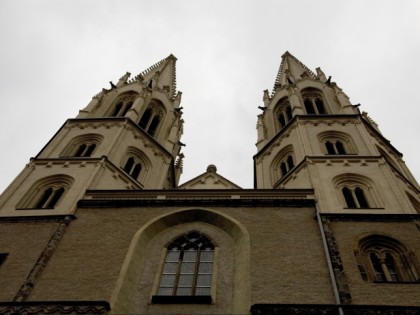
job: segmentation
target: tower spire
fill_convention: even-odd
[[[176,96],[177,92],[176,81],[176,64],[177,58],[171,53],[167,58],[163,59],[150,67],[143,71],[135,77],[135,80],[146,83],[149,87],[154,88],[158,88],[164,90],[166,90],[171,99],[174,100]]]
[[[309,77],[314,79],[317,78],[316,74],[313,72],[306,66],[290,53],[291,52],[286,51],[282,56],[282,60],[276,78],[273,89],[273,95],[276,90],[280,87],[284,85],[294,84],[296,81],[301,79],[305,77]]]

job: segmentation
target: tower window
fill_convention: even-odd
[[[275,110],[274,115],[277,119],[280,129],[286,126],[287,123],[293,118],[292,113],[291,106],[287,98],[285,98],[280,100],[276,106]]]
[[[327,111],[324,102],[322,94],[320,91],[313,89],[307,89],[302,91],[302,97],[305,109],[307,114],[317,115],[326,114],[327,114]]]
[[[294,166],[293,158],[292,155],[288,155],[280,164],[281,174],[283,178],[287,173],[291,172],[290,171]]]
[[[371,235],[361,240],[355,254],[362,277],[365,281],[380,282],[418,282],[419,276],[413,260],[413,254],[408,251],[403,244],[392,238],[379,235]]]
[[[96,147],[96,144],[92,143],[90,144],[86,144],[84,143],[80,145],[76,152],[74,156],[77,157],[90,157]]]
[[[359,187],[352,188],[346,187],[342,187],[342,192],[348,208],[369,208],[369,205],[365,196],[365,194],[363,188]]]
[[[211,302],[211,291],[214,256],[214,246],[211,241],[200,233],[196,232],[190,232],[174,240],[168,247],[157,293],[152,300],[155,303],[173,301],[188,301],[185,297],[198,297],[198,299],[193,299],[189,301],[202,301],[201,303]],[[181,299],[172,299],[175,297],[181,297]]]
[[[91,157],[96,148],[100,144],[103,139],[102,135],[94,134],[87,134],[73,138],[63,151],[60,156],[63,157]]]
[[[132,106],[134,102],[138,95],[137,93],[128,93],[119,97],[116,102],[110,115],[112,117],[121,117],[125,116],[128,111]]]
[[[138,124],[138,125],[150,135],[154,137],[158,130],[160,123],[162,120],[164,115],[163,106],[161,103],[155,100],[151,100],[151,101],[146,109],[143,114]]]
[[[342,202],[345,208],[354,209],[379,208],[378,205],[380,201],[376,193],[375,185],[371,179],[365,176],[358,174],[349,173],[345,173],[335,177],[333,180],[333,184],[337,189],[339,194],[339,198]]]
[[[123,166],[124,171],[130,175],[133,179],[137,180],[139,176],[140,172],[142,168],[141,163],[134,158],[135,157],[130,156],[127,160],[124,167]]]
[[[325,154],[334,155],[345,155],[354,154],[357,152],[356,147],[353,141],[351,136],[343,132],[335,131],[334,130],[323,132],[318,135],[318,137],[322,146],[321,149]]]
[[[328,154],[334,155],[341,154],[346,154],[346,151],[344,146],[342,142],[340,141],[326,141],[325,143],[326,149]]]
[[[66,175],[56,175],[40,180],[36,183],[33,186],[19,203],[17,206],[17,209],[54,209],[59,203],[62,200],[65,193],[70,187],[74,179]]]

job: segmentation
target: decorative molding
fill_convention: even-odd
[[[67,215],[63,218],[46,246],[40,255],[34,266],[30,272],[27,278],[15,296],[13,300],[16,302],[20,302],[25,301],[28,297],[34,286],[39,276],[47,264],[59,242],[64,234],[70,222],[73,220],[74,216]]]
[[[252,315],[337,315],[341,314],[346,315],[420,315],[420,307],[402,306],[390,306],[384,305],[380,306],[372,305],[340,305],[318,304],[253,304],[250,311]]]
[[[335,237],[334,233],[330,225],[329,221],[326,217],[322,217],[322,223],[324,230],[328,247],[329,254],[335,276],[340,302],[344,304],[348,304],[352,303],[352,299],[346,276],[344,271],[340,253],[336,244]]]

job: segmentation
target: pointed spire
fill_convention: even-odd
[[[168,57],[158,62],[145,70],[134,78],[139,81],[144,82],[154,88],[158,88],[166,91],[171,99],[174,100],[177,94],[176,87],[176,63],[177,59],[174,55],[170,54]]]
[[[273,95],[277,89],[284,85],[288,85],[293,84],[297,81],[305,77],[314,78],[315,80],[316,76],[314,72],[313,72],[301,62],[291,54],[287,51],[282,55],[282,59],[276,79],[274,84]]]

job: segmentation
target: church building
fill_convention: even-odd
[[[68,119],[45,146],[26,166],[0,197],[0,314],[248,314],[252,315],[305,314],[347,315],[376,314],[420,314],[420,192],[418,184],[402,159],[402,155],[381,133],[376,123],[356,104],[352,104],[344,91],[319,68],[314,72],[287,51],[283,56],[272,92],[265,90],[257,121],[257,140],[254,161],[254,189],[244,189],[218,173],[215,165],[209,165],[204,173],[180,185],[183,164],[182,143],[183,126],[181,94],[176,85],[176,57],[170,55],[134,77],[127,73],[92,98],[91,102],[74,118]]]

